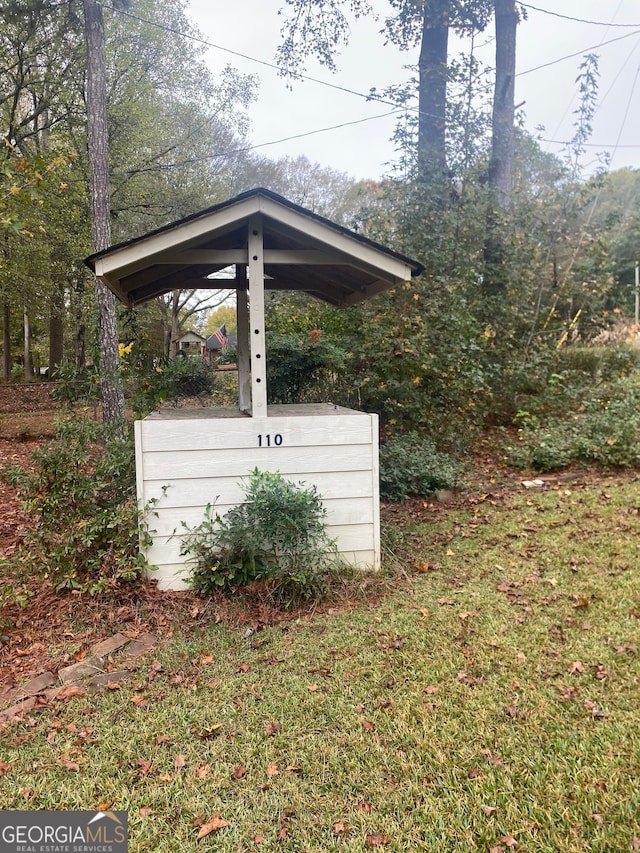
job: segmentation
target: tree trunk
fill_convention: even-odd
[[[85,33],[87,53],[87,109],[92,239],[94,252],[105,250],[110,244],[110,202],[108,168],[108,141],[107,126],[105,37],[102,7],[94,0],[83,0],[85,19]],[[97,277],[95,286],[100,352],[100,374],[103,420],[107,423],[124,421],[125,408],[119,362],[118,337],[115,297]]]
[[[9,383],[11,376],[11,345],[10,322],[10,306],[8,302],[4,302],[3,307],[3,317],[2,321],[3,331],[3,380]]]
[[[23,315],[24,343],[24,377],[27,382],[32,381],[34,377],[31,356],[31,334],[29,318],[25,307]]]
[[[48,377],[51,379],[55,378],[58,369],[62,363],[64,352],[64,325],[63,321],[64,311],[64,287],[59,287],[53,298],[49,320],[49,344]]]
[[[177,353],[178,347],[176,342],[179,336],[180,332],[179,314],[180,310],[180,291],[175,290],[172,294],[171,307],[171,329],[170,352],[170,357],[174,358]]]
[[[426,184],[442,180],[447,174],[445,135],[446,125],[447,65],[448,42],[450,11],[450,0],[432,0],[424,3],[421,45],[419,60],[419,114],[418,137],[418,165],[419,179]]]
[[[516,49],[516,36],[518,16],[514,0],[495,0],[496,62],[496,71],[492,121],[492,147],[488,173],[489,185],[493,193],[494,201],[498,208],[504,209],[508,207],[511,195],[514,154],[514,108]]]
[[[518,18],[514,0],[495,0],[496,70],[492,125],[492,146],[488,172],[489,195],[484,252],[485,267],[483,281],[483,290],[488,297],[505,293],[508,283],[508,272],[506,266],[506,249],[503,231],[503,215],[510,203],[514,154],[514,97],[515,83],[516,37]]]

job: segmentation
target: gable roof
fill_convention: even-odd
[[[248,231],[250,219],[260,216],[264,234],[265,289],[301,290],[337,306],[353,304],[419,275],[423,269],[420,263],[301,207],[266,189],[257,188],[143,235],[89,256],[85,262],[121,301],[132,307],[175,289],[227,289],[247,286],[246,282],[208,277],[231,265],[248,263]]]

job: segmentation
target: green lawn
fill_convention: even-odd
[[[387,513],[386,558],[395,570],[380,598],[261,630],[245,640],[243,630],[219,624],[165,641],[120,688],[55,704],[0,731],[0,804],[9,809],[82,809],[104,807],[129,810],[130,851],[361,851],[527,851],[611,853],[640,849],[640,538],[640,495],[636,477],[610,478],[586,485],[577,483],[542,492],[522,491],[443,510],[413,503],[413,512]],[[220,825],[197,842],[202,824]]]

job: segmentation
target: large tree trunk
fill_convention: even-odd
[[[488,296],[501,294],[506,290],[508,283],[508,272],[506,268],[506,253],[502,223],[504,212],[508,209],[511,195],[514,152],[514,106],[517,16],[514,0],[495,0],[496,60],[496,70],[492,125],[492,146],[488,172],[489,200],[484,251],[485,268],[482,288]]]
[[[418,165],[419,179],[425,184],[443,180],[447,173],[445,134],[446,124],[447,64],[448,41],[451,0],[428,0],[424,4],[421,46],[419,58],[419,116],[418,139]]]
[[[92,239],[94,252],[105,250],[110,244],[110,202],[108,168],[108,141],[107,126],[105,37],[102,7],[94,0],[83,0],[85,19],[85,33],[87,52],[87,107]],[[115,297],[100,280],[95,278],[95,292],[98,317],[100,352],[100,375],[103,418],[107,423],[125,420],[125,406],[119,365],[118,336]]]
[[[495,0],[496,62],[496,71],[492,121],[492,148],[488,174],[489,185],[493,192],[495,204],[502,210],[508,207],[511,195],[514,154],[514,107],[516,52],[516,37],[518,18],[514,0]]]
[[[64,297],[65,293],[64,288],[61,284],[53,294],[49,319],[49,344],[48,375],[50,379],[55,378],[59,367],[62,363],[64,354]]]

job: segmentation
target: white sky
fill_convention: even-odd
[[[544,126],[543,138],[563,142],[572,137],[578,99],[575,82],[584,53],[593,52],[600,56],[599,102],[584,168],[593,169],[597,152],[607,151],[612,157],[611,169],[629,166],[640,168],[640,0],[533,0],[533,5],[557,13],[553,16],[528,8],[528,19],[518,26],[516,103],[523,102],[528,131]],[[355,178],[381,178],[394,155],[391,139],[395,118],[376,118],[391,108],[310,80],[295,83],[292,92],[275,70],[219,49],[209,49],[206,59],[214,73],[228,64],[261,78],[259,101],[251,109],[252,129],[249,137],[260,153],[272,158],[305,154],[310,160],[346,173]],[[277,15],[285,0],[190,0],[191,16],[209,43],[273,64],[282,18]],[[353,26],[349,45],[338,59],[339,72],[335,75],[311,61],[306,73],[323,82],[365,94],[374,86],[379,90],[405,80],[410,73],[403,67],[417,62],[417,50],[406,54],[385,45],[379,31],[389,7],[385,0],[373,0],[382,17],[358,22]],[[493,25],[476,41],[488,43],[479,56],[493,65]],[[556,14],[609,25],[605,26],[567,21]],[[544,148],[559,154],[561,146],[553,142],[542,142]],[[530,70],[552,61],[554,65],[535,71]],[[313,132],[343,124],[347,126],[323,132]],[[305,133],[302,138],[268,144]],[[622,28],[620,24],[635,24],[634,28]],[[578,55],[555,62],[574,53]]]

